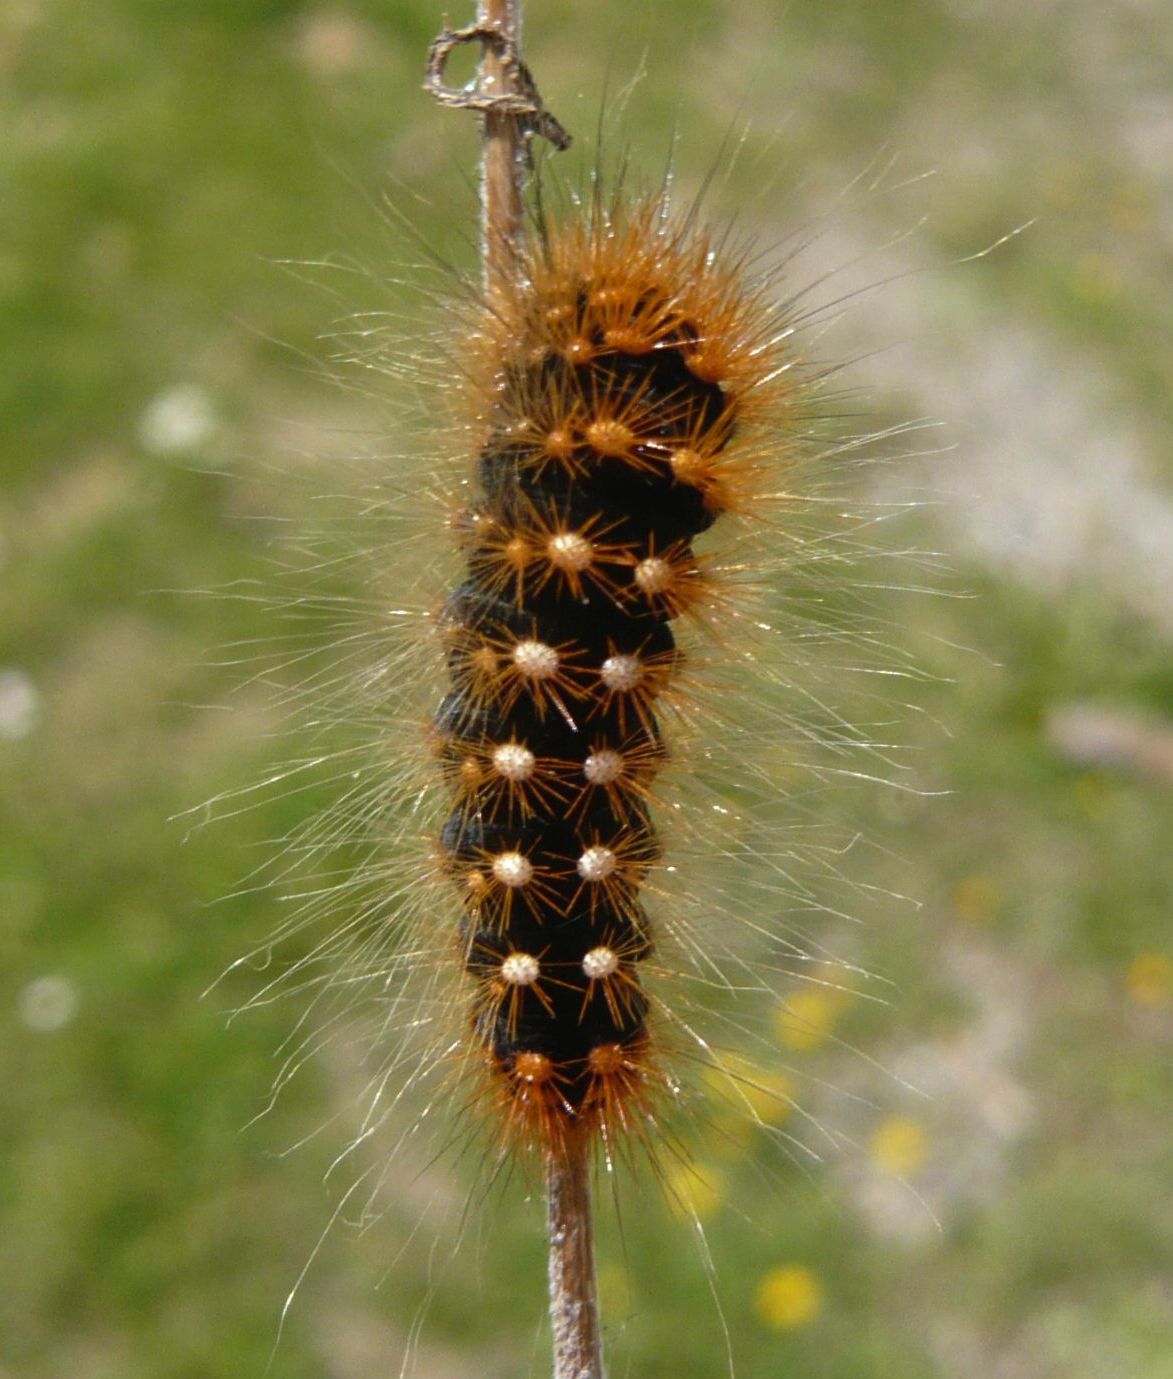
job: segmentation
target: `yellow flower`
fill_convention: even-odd
[[[810,1269],[801,1265],[787,1265],[775,1268],[765,1275],[756,1292],[755,1305],[758,1316],[770,1328],[783,1331],[796,1330],[810,1323],[819,1313],[823,1304],[823,1288],[818,1276]]]
[[[829,1032],[849,998],[848,993],[831,988],[815,987],[798,990],[782,1004],[776,1013],[775,1024],[779,1039],[787,1047],[796,1050],[810,1049],[822,1042]]]
[[[928,1153],[927,1137],[921,1125],[910,1117],[890,1116],[881,1121],[871,1135],[870,1150],[873,1159],[883,1170],[899,1178],[909,1178],[923,1165]]]
[[[1154,1007],[1167,1004],[1173,996],[1173,959],[1162,953],[1146,952],[1138,955],[1129,964],[1126,980],[1128,994],[1133,1001],[1140,1005]]]
[[[703,1221],[711,1217],[724,1198],[726,1186],[725,1174],[711,1165],[678,1164],[667,1174],[665,1185],[670,1210],[678,1218]]]

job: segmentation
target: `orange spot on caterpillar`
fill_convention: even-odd
[[[595,347],[589,339],[578,337],[567,342],[563,348],[562,352],[568,363],[573,366],[587,364],[595,353]]]
[[[609,1043],[594,1047],[588,1056],[588,1065],[592,1073],[598,1077],[611,1077],[622,1071],[628,1065],[629,1060],[622,1047],[616,1043]]]
[[[713,472],[710,462],[701,454],[689,447],[671,451],[668,458],[674,475],[680,482],[702,489],[711,480]]]
[[[484,772],[476,758],[472,756],[467,756],[460,763],[460,787],[462,792],[475,792],[484,780]]]
[[[728,362],[719,350],[710,346],[705,348],[695,350],[685,356],[688,368],[698,379],[715,384],[721,384],[728,377],[729,369]]]
[[[584,1102],[584,1117],[593,1133],[599,1136],[610,1151],[630,1135],[642,1139],[646,1134],[646,1118],[652,1111],[655,1092],[661,1084],[652,1067],[650,1041],[645,1031],[623,1042],[608,1042],[595,1045],[588,1054],[586,1063],[590,1081]]]
[[[572,433],[559,427],[548,432],[544,438],[543,448],[546,455],[553,459],[565,463],[571,460],[575,452],[575,443]]]
[[[584,436],[588,444],[604,457],[616,457],[625,458],[629,456],[636,439],[632,428],[617,419],[601,419],[588,423],[584,429]]]
[[[473,647],[468,653],[468,667],[475,680],[486,686],[494,685],[500,677],[500,659],[497,651],[487,642]]]
[[[482,900],[487,894],[491,888],[490,878],[482,871],[478,869],[471,869],[465,873],[464,883],[467,894],[476,902]]]
[[[541,1086],[551,1081],[556,1075],[554,1064],[550,1058],[538,1052],[524,1052],[517,1055],[514,1061],[512,1072],[515,1079],[530,1086]]]

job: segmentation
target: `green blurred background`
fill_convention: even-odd
[[[917,781],[935,797],[863,791],[873,879],[923,902],[870,904],[851,956],[894,983],[889,1004],[811,996],[802,1037],[779,1030],[779,1055],[806,1080],[851,1092],[811,1107],[851,1148],[830,1165],[762,1187],[754,1143],[707,1166],[695,1187],[741,1379],[1097,1379],[1173,1377],[1173,945],[1169,924],[1173,813],[1173,259],[1173,13],[1162,3],[751,0],[530,0],[527,50],[552,108],[589,143],[602,87],[648,65],[624,127],[655,174],[675,123],[681,182],[696,185],[734,117],[750,122],[744,160],[721,193],[766,241],[817,222],[799,273],[841,270],[831,289],[895,280],[855,301],[833,336],[860,402],[880,422],[928,414],[940,452],[863,478],[886,498],[930,500],[895,539],[946,552],[945,599],[879,593],[878,615],[934,678],[919,690]],[[346,1185],[321,1180],[348,1135],[346,1070],[320,1059],[257,1122],[295,1008],[282,1003],[225,1027],[255,978],[200,992],[281,916],[278,893],[228,897],[258,855],[333,796],[329,783],[273,793],[229,824],[189,831],[169,817],[266,775],[289,751],[273,686],[248,683],[223,647],[273,634],[265,604],[201,594],[265,577],[276,538],[313,523],[302,493],[330,487],[328,456],[379,419],[376,407],[317,376],[337,306],[273,260],[416,257],[373,208],[383,195],[464,265],[475,133],[419,94],[421,56],[443,8],[420,0],[4,0],[0,7],[0,388],[4,433],[0,503],[0,1087],[0,1377],[12,1379],[249,1379],[338,1379],[398,1374],[418,1310],[427,1305],[411,1371],[418,1379],[543,1374],[541,1215],[513,1185],[454,1259],[410,1235],[420,1195],[460,1197],[468,1163],[392,1179],[382,1220],[344,1219],[328,1236],[277,1337],[282,1306]],[[602,1276],[615,1374],[647,1379],[725,1374],[724,1344],[697,1249],[650,1192],[603,1241]],[[895,158],[879,192],[837,200],[854,178]],[[1035,226],[986,258],[953,266],[1032,217]]]

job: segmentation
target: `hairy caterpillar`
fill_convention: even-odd
[[[370,505],[388,524],[375,556],[383,602],[378,654],[361,679],[379,747],[324,834],[353,850],[357,823],[368,849],[342,885],[306,895],[305,917],[335,919],[334,930],[294,963],[294,980],[314,990],[317,1021],[290,1053],[291,1071],[327,1035],[346,1028],[362,994],[378,1016],[361,1144],[386,1122],[402,1147],[454,1104],[497,1141],[490,1179],[522,1149],[546,1165],[587,1161],[599,1144],[607,1167],[645,1147],[666,1179],[671,1161],[687,1162],[678,1113],[716,1095],[784,1144],[792,1091],[767,1060],[745,1056],[749,1009],[781,973],[827,983],[831,948],[806,936],[803,914],[826,907],[800,869],[835,865],[814,836],[783,829],[802,743],[873,748],[869,728],[842,720],[803,679],[818,643],[865,641],[855,610],[827,603],[817,567],[843,558],[835,539],[870,517],[822,516],[835,468],[860,442],[818,447],[809,416],[820,379],[796,345],[806,311],[784,288],[779,265],[724,227],[706,228],[698,202],[676,205],[668,184],[649,194],[596,173],[557,215],[538,197],[530,230],[511,253],[505,288],[447,300],[458,324],[405,360],[383,331],[361,320],[350,358],[419,387],[430,426],[445,399],[454,415],[441,453],[433,432],[410,466],[398,458]]]
[[[517,264],[509,293],[484,313],[479,330],[481,374],[470,379],[474,434],[484,434],[475,497],[456,520],[468,574],[438,617],[453,685],[436,718],[436,748],[454,791],[455,807],[441,833],[443,851],[463,900],[461,959],[473,977],[474,1031],[514,1139],[559,1154],[572,1138],[599,1136],[609,1147],[624,1130],[645,1131],[658,1083],[655,1025],[639,970],[655,946],[655,925],[643,903],[648,871],[661,857],[652,804],[656,777],[667,762],[663,720],[681,694],[686,665],[671,627],[688,614],[729,635],[737,631],[732,594],[719,558],[695,553],[692,542],[731,511],[750,517],[777,494],[794,428],[792,364],[775,308],[745,279],[744,256],[675,212],[661,195],[633,205],[598,194],[569,225],[542,219]]]

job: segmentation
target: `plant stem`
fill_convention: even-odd
[[[554,1348],[553,1379],[604,1379],[601,1336],[596,1284],[589,1179],[589,1144],[574,1140],[565,1155],[549,1155],[546,1170],[549,1230],[549,1274],[550,1308]]]
[[[491,299],[511,282],[517,242],[523,223],[522,189],[525,173],[523,124],[516,116],[490,111],[485,112],[481,168],[482,256],[484,286]],[[477,24],[493,26],[519,51],[521,27],[521,0],[478,0]],[[508,65],[486,48],[481,63],[481,91],[486,97],[510,94]]]

